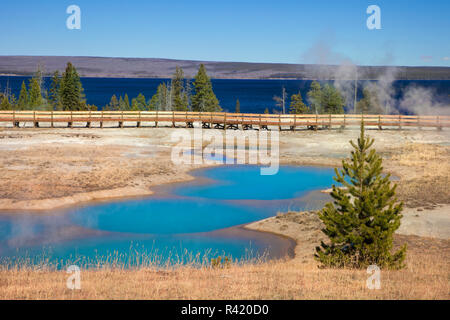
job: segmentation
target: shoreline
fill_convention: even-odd
[[[42,199],[14,201],[13,199],[0,199],[0,215],[4,213],[21,213],[22,211],[28,213],[41,213],[47,211],[51,211],[62,210],[104,202],[113,201],[128,201],[126,200],[145,198],[151,196],[164,194],[175,185],[196,181],[195,184],[214,183],[214,180],[208,178],[195,175],[195,172],[215,167],[226,166],[226,164],[210,164],[199,167],[190,169],[184,172],[184,176],[169,182],[153,185],[152,189],[148,189],[128,187],[102,190],[78,193],[62,197],[58,197]],[[330,163],[303,162],[280,162],[279,166],[311,167],[334,168]],[[315,191],[324,191],[322,190],[312,190]]]

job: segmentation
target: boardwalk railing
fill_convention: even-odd
[[[340,127],[359,125],[362,118],[366,126],[375,126],[381,129],[385,127],[395,127],[399,128],[406,127],[433,127],[437,128],[450,127],[450,116],[389,115],[332,114],[328,115],[300,114],[296,115],[290,114],[252,114],[248,113],[200,112],[144,111],[0,111],[0,123],[10,123],[17,128],[22,123],[32,123],[36,128],[41,123],[49,123],[52,128],[55,123],[67,123],[67,127],[72,127],[74,123],[82,123],[89,127],[95,122],[101,128],[106,123],[117,122],[119,127],[123,127],[125,123],[139,127],[143,122],[152,123],[157,127],[159,123],[169,123],[174,127],[178,124],[183,124],[187,127],[192,127],[194,122],[200,122],[204,128],[238,129],[250,129],[254,127],[261,129],[266,129],[270,126],[275,126],[280,129],[288,127],[292,130],[298,127],[306,127],[310,129]]]

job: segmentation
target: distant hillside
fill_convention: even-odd
[[[48,75],[56,70],[64,70],[66,63],[70,61],[75,65],[81,76],[86,77],[116,77],[139,78],[169,78],[173,73],[176,66],[182,67],[188,77],[194,77],[200,63],[204,63],[211,78],[232,79],[320,79],[326,80],[339,78],[343,80],[354,78],[341,71],[342,67],[336,66],[293,64],[267,63],[225,62],[198,61],[145,58],[122,58],[88,57],[44,56],[0,56],[0,75],[32,75],[39,63]],[[401,80],[428,80],[450,80],[450,67],[388,67],[360,66],[358,72],[358,79],[376,79],[390,70],[395,69],[395,78]]]

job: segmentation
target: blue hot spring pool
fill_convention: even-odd
[[[192,173],[198,178],[189,182],[164,186],[157,189],[154,196],[138,199],[94,203],[64,210],[41,213],[0,213],[0,256],[3,264],[21,262],[35,264],[44,263],[59,266],[77,263],[87,267],[107,263],[138,264],[144,260],[148,263],[160,264],[174,262],[179,263],[208,261],[215,256],[231,256],[235,259],[255,258],[259,257],[274,258],[282,257],[292,251],[292,242],[282,237],[243,229],[241,225],[276,215],[278,211],[317,209],[329,200],[328,195],[321,194],[318,189],[328,188],[332,183],[333,170],[329,168],[282,166],[276,175],[262,176],[258,166],[244,165],[231,165],[198,170]]]

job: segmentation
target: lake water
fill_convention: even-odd
[[[220,102],[221,107],[226,111],[235,111],[236,98],[240,100],[241,112],[256,113],[263,113],[267,107],[271,113],[276,107],[273,97],[280,94],[284,86],[289,96],[300,91],[304,100],[310,87],[311,80],[248,80],[226,79],[213,79],[212,82],[214,91]],[[147,100],[151,98],[160,83],[170,81],[169,79],[154,79],[148,78],[144,79],[126,78],[81,78],[88,103],[96,105],[99,109],[108,104],[113,94],[117,96],[128,94],[130,101],[140,93],[144,94]],[[412,86],[421,87],[432,90],[434,101],[450,105],[450,81],[446,80],[401,80],[393,82],[392,86],[394,99],[402,99],[405,88]],[[0,92],[4,92],[7,87],[18,99],[22,81],[28,82],[29,77],[14,77],[0,76]],[[367,81],[358,81],[358,99],[362,98],[362,89]],[[44,88],[48,90],[50,83],[50,79],[45,77]]]
[[[116,261],[122,263],[136,261],[136,257],[156,259],[158,264],[181,259],[185,262],[191,256],[198,254],[208,260],[213,257],[226,255],[238,259],[267,255],[267,258],[279,258],[291,253],[293,242],[274,235],[244,230],[241,225],[276,215],[278,211],[316,209],[322,207],[328,196],[314,190],[327,188],[332,184],[333,169],[327,168],[282,166],[277,175],[261,176],[259,166],[243,165],[231,165],[198,170],[192,173],[199,179],[188,182],[159,187],[154,196],[141,199],[96,203],[77,207],[68,210],[43,213],[5,213],[0,215],[0,255],[4,262],[29,259],[29,263],[40,263],[42,258],[48,259],[48,263],[63,265],[74,263],[90,266],[100,263]]]

